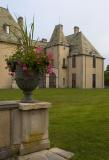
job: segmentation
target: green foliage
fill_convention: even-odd
[[[109,65],[107,65],[106,70],[109,71]]]
[[[34,19],[31,25],[29,33],[28,30],[26,22],[26,20],[24,26],[20,26],[17,29],[20,34],[20,37],[12,31],[14,35],[15,35],[19,42],[19,44],[16,53],[11,56],[9,56],[6,60],[8,67],[11,72],[15,72],[16,70],[16,65],[20,65],[24,71],[33,71],[33,70],[40,73],[46,73],[49,65],[50,65],[51,61],[51,60],[47,54],[45,52],[44,48],[36,48],[36,44],[33,39],[34,33]]]
[[[104,83],[106,87],[109,87],[109,65],[107,65],[106,70],[104,72]]]

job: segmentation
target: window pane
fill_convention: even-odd
[[[63,65],[65,68],[65,58],[63,58]]]
[[[75,68],[76,66],[76,59],[75,55],[73,56],[72,57],[72,68]]]
[[[93,68],[96,68],[96,58],[97,57],[93,56]]]
[[[96,88],[96,74],[93,74],[92,77],[92,87],[95,88]]]
[[[4,24],[3,28],[4,28],[5,33],[9,34],[10,32],[10,26],[5,24]]]
[[[10,31],[9,26],[6,26],[6,33],[10,34],[9,33]]]
[[[73,73],[72,76],[72,88],[76,88],[76,73]]]

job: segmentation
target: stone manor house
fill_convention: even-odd
[[[60,23],[59,25],[56,25],[52,34],[49,42],[48,43],[46,39],[42,39],[42,40],[37,42],[37,46],[39,46],[43,47],[48,51],[52,51],[54,58],[53,62],[54,73],[50,75],[45,75],[45,76],[41,78],[40,82],[39,87],[64,88],[103,88],[104,86],[104,59],[100,54],[88,40],[84,35],[83,33],[79,31],[79,27],[75,26],[74,29],[73,33],[71,35],[65,36],[63,32],[63,27]],[[12,34],[11,30],[13,26],[18,26],[18,23],[23,24],[23,18],[21,17],[18,18],[18,22],[16,22],[10,13],[9,10],[4,8],[0,7],[0,88],[12,88],[14,85],[14,81],[9,74],[7,69],[4,67],[6,67],[5,58],[15,52],[18,44],[16,37]],[[16,32],[18,31],[14,30],[12,31]]]

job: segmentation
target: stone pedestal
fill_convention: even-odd
[[[22,155],[42,150],[47,149],[50,147],[50,143],[48,137],[48,109],[51,105],[50,103],[44,102],[38,102],[36,103],[19,103],[19,111],[14,111],[13,114],[13,144],[20,144],[19,150],[19,154]]]
[[[0,102],[0,160],[3,159],[7,159],[5,158],[11,157],[15,155],[23,155],[42,150],[49,149],[50,145],[50,142],[48,136],[48,108],[51,107],[51,104],[47,102],[27,103],[21,103],[13,101],[7,101],[9,102],[4,101],[6,102]]]

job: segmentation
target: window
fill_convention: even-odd
[[[65,67],[65,58],[63,58],[63,67]]]
[[[46,76],[47,75],[43,74],[39,76],[39,87],[42,88],[46,88]]]
[[[76,73],[73,73],[72,76],[72,88],[76,88]]]
[[[63,78],[63,85],[65,85],[65,78]]]
[[[66,59],[64,58],[63,57],[62,68],[65,69],[67,68],[66,62]]]
[[[93,68],[96,68],[96,58],[94,54],[93,57]]]
[[[76,58],[74,54],[72,57],[72,68],[75,68],[76,66]]]
[[[9,34],[10,32],[10,26],[5,24],[3,27],[5,32],[5,33]]]
[[[95,88],[96,88],[96,74],[92,74],[92,87]]]
[[[56,77],[55,73],[53,73],[49,75],[49,88],[56,88]]]
[[[69,49],[69,53],[72,51],[71,46]]]

